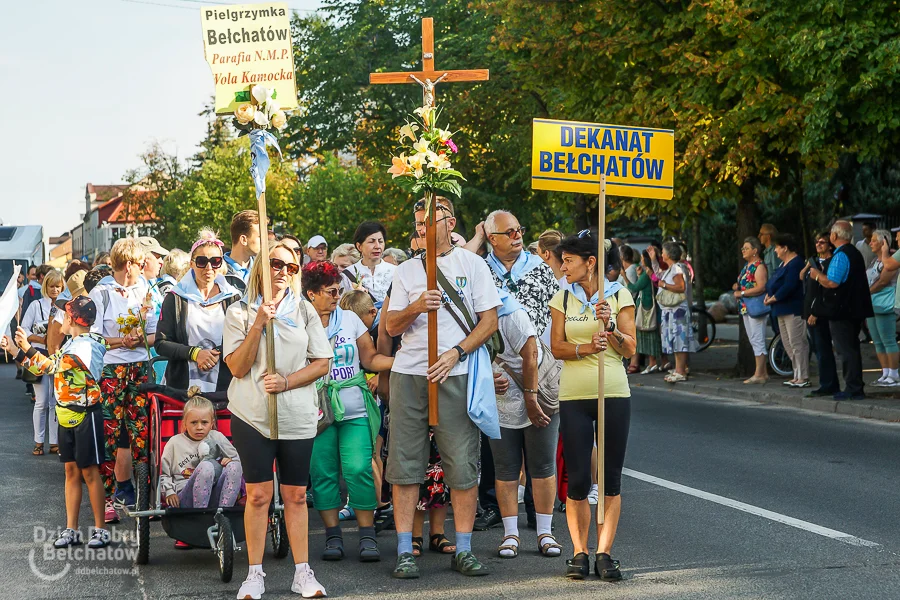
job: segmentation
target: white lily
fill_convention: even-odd
[[[449,160],[443,155],[438,155],[435,160],[431,161],[431,166],[434,170],[438,171],[447,169],[451,168],[451,164]]]
[[[430,126],[435,108],[428,106],[424,106],[418,108],[414,110],[414,113],[420,117],[426,126]]]
[[[429,144],[427,140],[421,139],[413,143],[413,148],[419,153],[426,153],[430,152]]]
[[[270,117],[280,110],[280,106],[276,100],[270,98],[266,102],[265,106],[267,115]]]
[[[258,125],[264,128],[267,128],[269,124],[269,120],[266,114],[262,111],[257,111],[254,116],[254,122]]]
[[[261,105],[271,98],[272,94],[272,91],[261,85],[256,85],[251,88],[251,94],[258,104]]]
[[[416,144],[416,137],[414,132],[419,129],[418,125],[412,124],[408,124],[400,128],[400,134],[399,141],[402,143],[406,137],[410,138]]]
[[[440,141],[443,143],[447,141],[452,138],[452,132],[445,130],[440,129],[439,131],[438,129],[439,137]]]

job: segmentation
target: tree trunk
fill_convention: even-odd
[[[692,234],[693,238],[692,242],[692,263],[694,274],[693,288],[692,291],[695,304],[705,305],[703,271],[701,255],[700,234],[700,216],[695,214],[692,225]]]
[[[756,183],[754,179],[749,179],[740,186],[740,196],[737,207],[736,215],[737,249],[741,246],[747,237],[755,237],[758,231],[758,218],[755,200],[755,187]],[[738,359],[735,368],[736,375],[740,377],[749,377],[755,373],[755,359],[743,321],[742,317],[739,321],[739,334]],[[743,261],[738,259],[738,273],[743,266]]]

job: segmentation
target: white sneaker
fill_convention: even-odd
[[[304,598],[327,597],[325,589],[317,580],[312,569],[307,564],[295,571],[291,591],[300,594]]]
[[[882,375],[881,377],[871,384],[871,385],[876,386],[882,386],[885,382],[886,379],[890,379],[888,375]]]
[[[525,503],[524,502],[525,490],[525,486],[519,484],[518,488],[518,492],[517,499],[519,504]]]
[[[900,385],[900,381],[897,380],[889,376],[885,377],[880,383],[880,387],[894,387]]]
[[[265,590],[264,581],[265,573],[260,571],[248,574],[247,578],[242,584],[237,596],[237,600],[260,600]]]
[[[589,493],[587,497],[590,505],[597,505],[599,500],[599,492],[597,484],[593,484]]]
[[[68,527],[67,529],[63,530],[59,537],[54,543],[54,548],[65,548],[69,546],[80,545],[82,544],[80,532]]]

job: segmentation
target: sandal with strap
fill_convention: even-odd
[[[344,553],[343,538],[340,536],[331,536],[326,538],[324,550],[322,554],[322,559],[326,561],[338,561],[344,558]]]
[[[539,550],[542,555],[548,557],[560,557],[562,548],[555,538],[552,534],[543,534],[538,537]],[[546,543],[543,541],[548,540]]]
[[[360,562],[379,562],[381,558],[376,539],[369,536],[365,536],[359,538],[359,558]]]
[[[501,558],[508,559],[516,558],[518,556],[520,541],[519,537],[514,535],[508,535],[503,538],[501,545],[498,548],[498,554]],[[506,543],[508,540],[515,540],[516,545]],[[503,551],[512,551],[512,555],[505,555]]]
[[[429,548],[430,551],[443,554],[448,554],[455,553],[456,549],[455,545],[442,533],[430,535]]]
[[[35,456],[40,456],[44,455],[44,448],[43,444],[35,444],[32,454]]]
[[[58,446],[59,445],[53,444],[52,443],[49,447],[49,454],[58,454],[59,451]]]
[[[623,578],[620,568],[620,564],[618,560],[611,559],[610,555],[605,553],[596,553],[594,569],[596,575],[605,581],[617,581]]]
[[[423,537],[412,537],[412,546],[413,550],[412,554],[415,558],[421,556],[423,550],[424,542]]]

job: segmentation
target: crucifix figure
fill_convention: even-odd
[[[447,82],[488,81],[490,72],[484,69],[474,70],[456,70],[440,71],[435,69],[433,19],[429,17],[422,20],[422,72],[405,72],[371,73],[369,79],[371,84],[420,84],[423,89],[423,106],[435,106],[435,84]],[[426,251],[425,262],[427,277],[427,289],[437,290],[436,240],[433,192],[428,192],[431,201],[426,204],[430,207],[426,219]],[[428,365],[433,365],[438,359],[437,339],[438,333],[437,314],[433,311],[428,311]],[[429,424],[433,426],[438,425],[438,383],[429,381]]]

